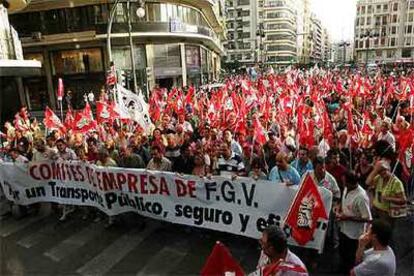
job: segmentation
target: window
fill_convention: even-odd
[[[396,23],[397,21],[397,14],[394,14],[392,17],[392,23]]]
[[[154,67],[160,68],[173,67],[181,67],[181,61],[180,48],[179,44],[155,44],[154,46],[153,44],[154,50]]]
[[[367,25],[371,25],[371,17],[368,17],[367,20],[366,24],[367,22]]]
[[[409,17],[408,20],[409,22],[413,22],[413,16],[414,14],[413,13],[409,13]]]
[[[365,6],[362,6],[361,9],[361,14],[365,14]]]
[[[368,5],[367,12],[369,14],[373,13],[372,12],[372,6],[370,5]]]
[[[406,32],[407,34],[411,34],[412,32],[412,25],[408,25],[407,28]]]
[[[395,26],[391,27],[391,34],[396,34],[397,28],[398,27]]]
[[[398,3],[394,3],[393,7],[393,11],[398,11]]]
[[[408,49],[403,49],[402,52],[402,58],[410,58],[411,56],[411,50],[410,48]]]
[[[86,49],[67,51],[61,51],[52,53],[52,67],[54,75],[59,74],[73,74],[93,72],[103,72],[102,54],[101,49],[94,48],[92,49]]]
[[[377,12],[381,12],[381,7],[382,9],[381,5],[377,5],[376,8]]]
[[[384,4],[383,7],[383,11],[386,12],[388,11],[388,4]]]
[[[199,68],[200,66],[200,49],[198,46],[194,46],[186,45],[185,48],[186,64],[187,68]]]
[[[396,45],[396,39],[395,38],[391,38],[390,42],[390,46],[392,47]]]
[[[395,54],[395,51],[393,50],[388,50],[387,53],[387,58],[393,58]]]

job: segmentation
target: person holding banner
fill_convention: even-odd
[[[257,271],[249,275],[261,275],[290,276],[307,276],[308,274],[306,267],[299,257],[290,251],[287,244],[287,238],[284,232],[278,227],[274,225],[267,227],[262,233],[259,243],[261,250],[261,252],[257,267]]]
[[[299,185],[300,181],[300,177],[299,174],[294,167],[290,166],[288,162],[288,158],[287,154],[283,152],[279,152],[276,156],[276,166],[271,169],[273,170],[270,171],[268,179],[273,182],[279,183],[283,183],[287,185]]]
[[[160,146],[154,144],[151,148],[151,154],[152,158],[149,162],[147,166],[148,171],[149,170],[164,171],[171,171],[172,169],[172,164],[170,160],[163,156],[163,151]]]
[[[219,152],[220,156],[217,161],[215,169],[216,174],[219,175],[233,178],[239,176],[245,175],[245,167],[242,159],[240,155],[238,155],[231,150],[230,146],[227,142],[223,142],[220,146]]]
[[[56,141],[57,153],[56,158],[57,160],[66,161],[71,161],[76,160],[78,159],[74,151],[67,146],[67,144],[64,139],[59,139]],[[75,206],[69,205],[63,205],[61,218],[60,216],[59,221],[63,222],[66,220],[69,214],[73,213],[75,210]]]

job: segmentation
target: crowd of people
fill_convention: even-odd
[[[264,72],[253,78],[247,74],[229,77],[222,87],[204,90],[192,88],[154,89],[149,100],[150,107],[149,112],[153,125],[152,129],[143,130],[139,124],[119,119],[115,116],[84,133],[75,131],[67,124],[65,130],[43,130],[35,120],[31,120],[24,108],[17,116],[14,123],[7,122],[2,135],[3,145],[1,158],[5,161],[24,162],[50,160],[79,160],[101,166],[116,166],[128,168],[142,168],[208,177],[215,174],[227,177],[250,177],[257,180],[269,180],[269,185],[300,185],[302,177],[309,171],[317,184],[331,190],[334,199],[327,241],[338,247],[343,260],[343,271],[351,271],[355,275],[375,275],[379,271],[386,275],[393,275],[395,268],[389,268],[393,254],[389,244],[388,229],[393,229],[396,219],[407,215],[407,206],[413,198],[413,150],[414,130],[413,126],[414,72],[403,72],[383,75],[379,72],[374,76],[346,70],[327,70],[315,68],[308,71],[291,69],[278,74]],[[369,262],[352,269],[356,262],[363,262],[361,250],[368,244],[366,231],[373,218],[381,219],[371,225],[370,232],[378,246],[366,258],[383,250],[387,269],[380,269],[378,262]],[[273,229],[268,231],[266,235],[281,241],[280,233]],[[61,219],[66,219],[73,208],[65,207]],[[111,226],[114,220],[110,218],[108,222]],[[266,254],[266,246],[261,247]]]

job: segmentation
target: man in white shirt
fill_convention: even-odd
[[[263,231],[262,236],[259,240],[259,243],[262,250],[258,263],[256,272],[252,273],[252,275],[263,275],[265,270],[268,275],[285,276],[307,276],[308,274],[306,267],[298,256],[297,256],[288,249],[287,242],[287,238],[284,232],[278,227],[273,225],[268,227]]]
[[[387,141],[390,145],[395,152],[396,147],[396,143],[394,135],[390,132],[391,127],[391,123],[390,119],[385,119],[382,123],[381,127],[381,131],[378,136],[378,141],[381,140]]]
[[[343,272],[348,274],[354,265],[355,263],[355,255],[358,245],[358,239],[365,231],[367,224],[372,218],[370,210],[369,198],[365,190],[358,184],[358,180],[355,174],[348,171],[345,176],[345,187],[343,193],[340,207],[338,213],[336,214],[336,218],[339,222],[339,226],[340,230],[339,237],[340,244],[339,251],[342,258],[342,266]]]
[[[17,148],[12,148],[9,152],[10,155],[14,163],[21,164],[28,163],[29,161],[26,157],[21,154]]]
[[[384,276],[394,276],[396,271],[396,262],[394,253],[389,244],[392,234],[392,229],[388,222],[380,220],[374,220],[369,230],[360,237],[358,247],[356,254],[356,263],[358,264],[351,272],[350,276],[375,276],[379,275]],[[369,244],[372,244],[372,248],[365,250]]]

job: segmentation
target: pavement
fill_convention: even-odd
[[[60,223],[56,214],[52,212],[51,214],[30,214],[18,220],[9,214],[2,216],[0,222],[0,275],[135,275],[198,275],[216,241],[221,241],[227,246],[246,272],[250,272],[254,270],[259,254],[258,242],[252,239],[230,234],[183,226],[140,217],[134,214],[123,215],[119,224],[106,230],[103,221],[95,223],[87,220],[82,220],[80,213],[76,212],[67,222]],[[398,275],[414,275],[414,216],[398,222],[395,230],[396,236],[396,243],[394,247],[397,257]],[[335,250],[328,250],[318,259],[318,269],[310,275],[341,275],[335,272],[340,260]]]

